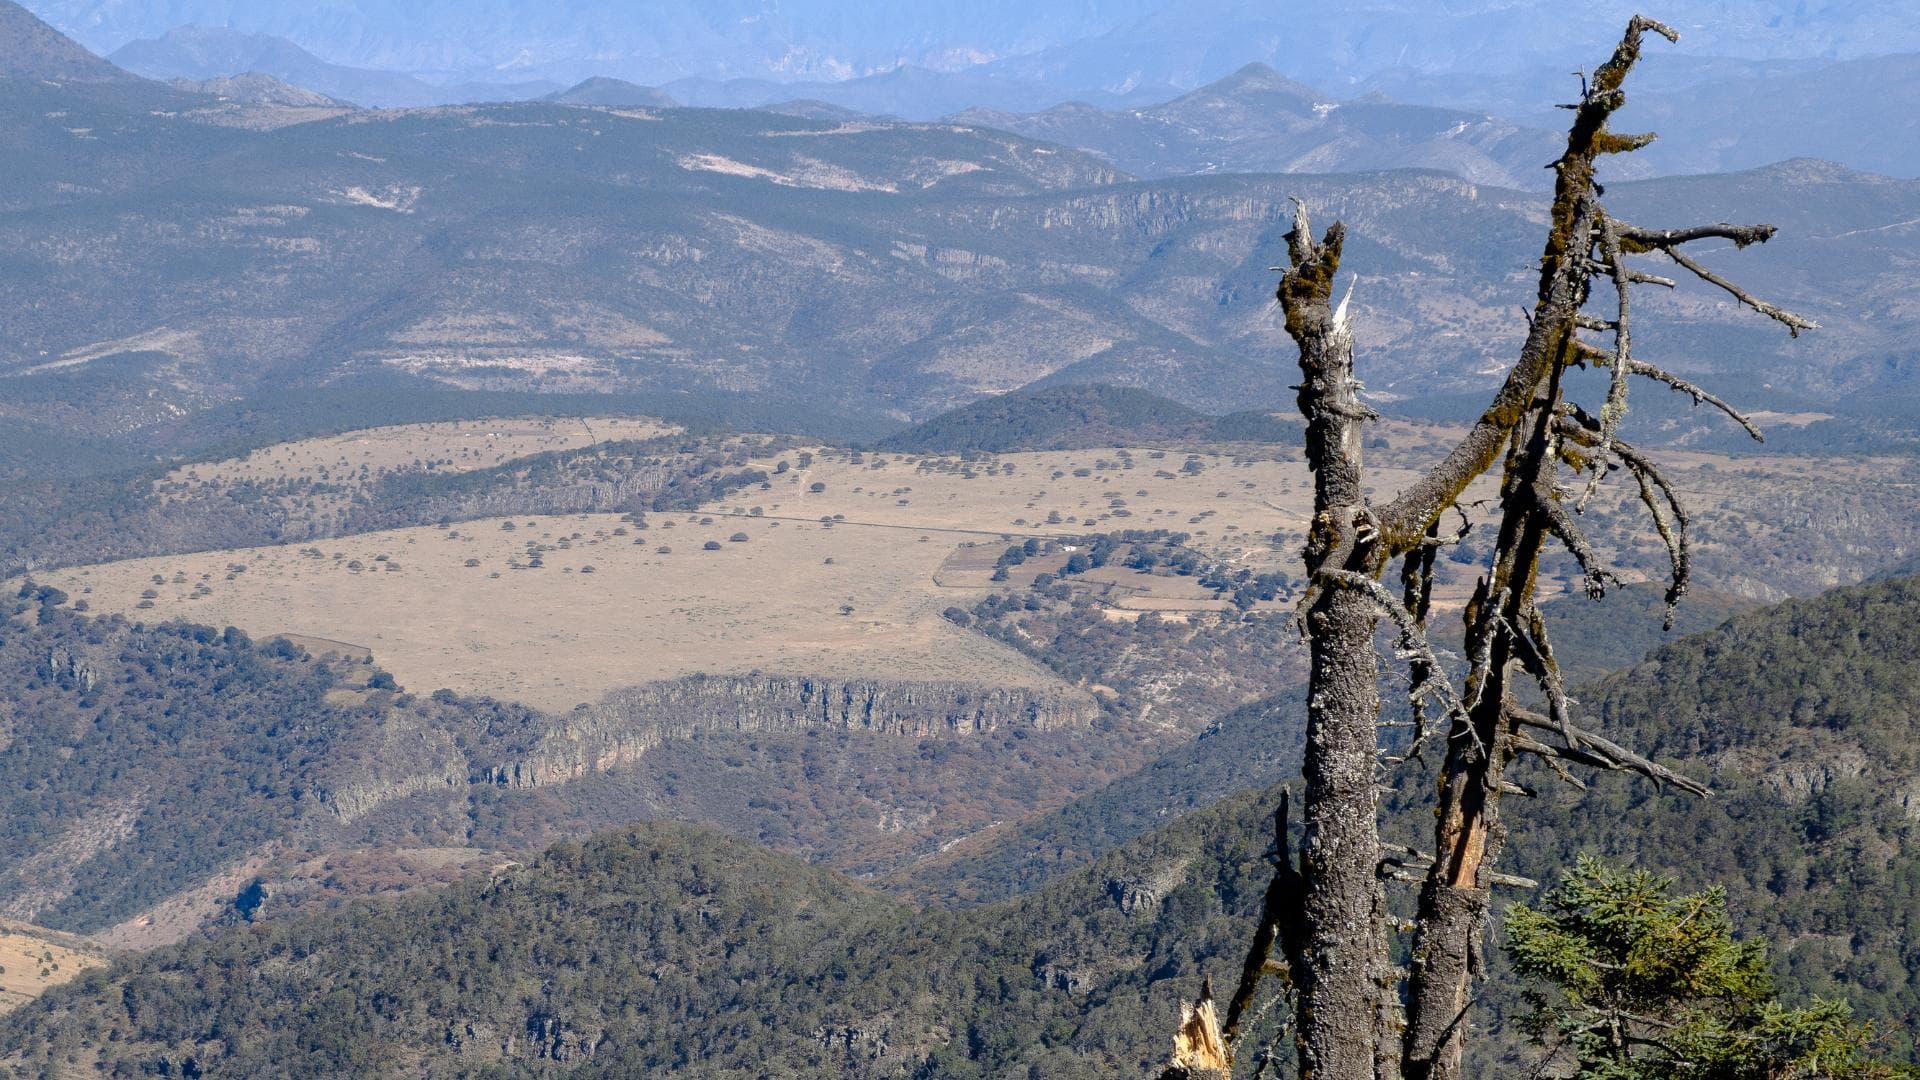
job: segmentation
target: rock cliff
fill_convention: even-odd
[[[525,787],[562,783],[630,762],[669,739],[709,732],[775,733],[827,729],[916,738],[967,738],[1013,727],[1042,732],[1085,726],[1095,719],[1099,709],[1091,697],[1077,692],[977,686],[964,683],[826,679],[786,675],[698,676],[615,691],[598,703],[558,717],[532,748],[494,762],[476,762],[470,775],[473,782]]]

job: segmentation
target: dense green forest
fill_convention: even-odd
[[[999,907],[923,914],[793,860],[716,834],[678,827],[637,827],[554,849],[526,866],[434,894],[357,907],[322,919],[263,924],[121,962],[0,1021],[0,1061],[25,1077],[77,1069],[109,1075],[394,1075],[933,1076],[959,1078],[1027,1074],[1077,1078],[1144,1074],[1164,1053],[1168,1016],[1236,946],[1265,882],[1262,800],[1245,797],[1187,819],[1038,894]]]

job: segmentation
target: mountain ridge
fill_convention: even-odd
[[[135,82],[136,76],[93,54],[13,0],[0,0],[0,78],[21,78],[102,83]]]
[[[1027,1065],[1070,1078],[1147,1070],[1164,1054],[1165,1030],[1203,975],[1234,971],[1267,875],[1272,786],[1222,796],[1207,785],[1220,763],[1234,762],[1244,781],[1288,763],[1259,754],[1261,714],[1298,705],[1263,703],[1163,768],[1123,782],[1145,820],[1204,801],[1213,804],[1131,838],[1023,896],[961,911],[916,912],[834,875],[686,825],[625,827],[435,894],[254,926],[135,958],[51,992],[0,1022],[0,1060],[24,1066],[75,1053],[85,1060],[266,1071],[498,1065],[525,1072],[654,1073],[728,1077],[783,1067],[819,1076],[1000,1075]],[[1582,792],[1558,787],[1543,772],[1537,802],[1515,809],[1502,867],[1549,881],[1579,851],[1677,876],[1687,889],[1722,883],[1741,932],[1773,940],[1774,973],[1788,996],[1838,995],[1875,1023],[1895,1057],[1910,1058],[1920,965],[1911,955],[1920,789],[1909,790],[1920,744],[1911,728],[1920,580],[1901,578],[1745,614],[1663,648],[1582,692],[1597,727],[1715,785],[1710,800],[1660,791],[1636,777],[1599,776]],[[1474,1045],[1480,1068],[1516,1067],[1530,1052],[1502,1022],[1515,1002],[1503,958],[1489,951],[1488,1038]],[[1387,831],[1417,844],[1425,816],[1409,812],[1431,780],[1416,767],[1396,777]],[[307,1005],[339,990],[383,1007],[318,1011]],[[532,997],[488,988],[540,985]]]
[[[125,68],[151,78],[202,81],[231,78],[249,72],[264,73],[286,83],[360,106],[417,107],[492,100],[516,100],[537,97],[555,89],[546,82],[431,84],[411,74],[330,63],[282,37],[239,32],[223,26],[188,25],[172,28],[159,38],[131,41],[112,52],[111,61]]]
[[[1102,109],[1082,103],[1064,104],[1039,113],[1019,114],[983,108],[965,110],[951,119],[1005,129],[1098,153],[1129,173],[1149,179],[1200,173],[1358,172],[1384,168],[1424,167],[1442,169],[1476,183],[1519,189],[1541,189],[1546,183],[1540,164],[1556,155],[1563,137],[1543,130],[1525,129],[1489,114],[1368,100],[1342,102],[1257,61],[1221,79],[1164,102],[1124,109]]]
[[[273,392],[389,386],[474,392],[773,393],[835,411],[914,421],[988,394],[1038,382],[1130,385],[1209,412],[1285,407],[1293,363],[1271,320],[1269,263],[1298,196],[1349,220],[1349,265],[1368,276],[1360,291],[1363,367],[1379,402],[1469,389],[1516,338],[1537,198],[1420,171],[1228,176],[1133,181],[1102,159],[1040,140],[969,125],[797,119],[771,113],[671,108],[643,118],[537,103],[357,114],[254,134],[212,131],[177,104],[174,111],[16,80],[7,90],[20,181],[0,197],[15,211],[0,227],[19,264],[0,290],[21,318],[7,347],[0,414],[125,434]],[[1797,168],[1617,185],[1625,209],[1659,222],[1763,214],[1782,226],[1779,241],[1743,255],[1739,271],[1749,286],[1830,326],[1792,344],[1726,306],[1700,303],[1692,285],[1647,303],[1692,357],[1752,357],[1734,376],[1807,399],[1909,377],[1898,361],[1911,313],[1898,302],[1899,223],[1920,217],[1920,186]],[[162,239],[133,246],[98,208],[132,214]],[[1874,303],[1885,318],[1851,319],[1841,296]],[[85,239],[68,259],[54,231]]]

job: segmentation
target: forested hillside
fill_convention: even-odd
[[[511,1074],[754,1076],[767,1074],[997,1076],[1035,1066],[1048,1076],[1141,1075],[1163,1052],[1168,1022],[1203,971],[1226,978],[1265,877],[1272,791],[1237,796],[1151,832],[1026,896],[952,913],[918,913],[823,872],[700,831],[648,826],[557,849],[526,867],[445,891],[313,920],[272,921],[122,963],[9,1018],[0,1030],[6,1060],[30,1070],[60,1062],[134,1070],[195,1065],[211,1073],[446,1072],[501,1064]],[[1913,919],[1920,906],[1914,790],[1920,581],[1899,579],[1740,616],[1577,693],[1601,728],[1715,783],[1706,800],[1656,792],[1640,780],[1602,776],[1586,794],[1562,793],[1541,775],[1542,800],[1515,810],[1504,868],[1550,881],[1583,850],[1674,874],[1688,885],[1727,884],[1740,931],[1768,941],[1788,1000],[1819,993],[1848,998],[1907,1055],[1917,1006]],[[1111,788],[1102,820],[1132,813],[1140,822],[1211,799],[1221,775],[1246,778],[1286,762],[1261,759],[1263,711],[1249,709],[1196,747]],[[1111,848],[1081,805],[973,870],[1019,890],[1082,859],[1031,861],[1040,848]],[[1515,1001],[1496,964],[1492,1016]],[[1525,1054],[1510,1030],[1485,1047]],[[1395,828],[1417,844],[1422,823],[1407,817]]]
[[[956,408],[879,441],[880,448],[904,452],[985,453],[1219,441],[1291,443],[1299,437],[1297,420],[1257,409],[1214,417],[1141,389],[1114,386],[1049,385],[986,398]]]
[[[365,892],[444,881],[443,866],[487,861],[500,850],[525,851],[640,819],[703,822],[823,863],[872,874],[887,873],[960,835],[1063,803],[1125,775],[1181,736],[1178,729],[1101,714],[1085,696],[974,685],[772,676],[688,678],[621,691],[594,705],[559,715],[442,690],[411,694],[363,656],[315,655],[281,637],[256,643],[237,630],[87,616],[57,590],[39,588],[6,600],[0,621],[0,676],[11,689],[0,703],[0,915],[140,943],[174,940],[208,923],[267,917]],[[423,863],[404,854],[423,848],[439,853]]]
[[[956,914],[919,913],[824,872],[711,833],[676,827],[637,827],[553,850],[528,865],[432,895],[355,908],[317,921],[271,923],[126,961],[0,1020],[0,1061],[29,1076],[45,1069],[188,1075],[444,1075],[996,1077],[1035,1069],[1056,1078],[1144,1075],[1164,1055],[1168,1016],[1236,946],[1265,882],[1264,805],[1245,797],[1183,821],[1045,892],[1007,905]]]
[[[1920,661],[1920,578],[1884,581],[1729,617],[1724,625],[1659,648],[1644,662],[1570,692],[1598,729],[1714,786],[1709,798],[1656,790],[1644,780],[1602,775],[1578,793],[1534,765],[1525,779],[1542,797],[1513,806],[1503,869],[1549,882],[1582,851],[1673,874],[1690,890],[1723,883],[1742,932],[1771,942],[1776,971],[1791,994],[1845,997],[1905,1049],[1920,1035],[1920,955],[1911,946],[1920,930]],[[1298,704],[1283,699],[1229,714],[1197,741],[1169,753],[1132,776],[1022,825],[917,866],[904,889],[952,901],[995,899],[1032,889],[1228,790],[1282,780],[1298,767],[1295,742],[1275,743]],[[1433,778],[1416,765],[1396,774],[1397,805],[1388,830],[1401,842],[1424,849],[1431,845],[1431,825],[1416,811]],[[1601,642],[1634,638],[1634,618],[1658,620],[1632,590],[1605,620],[1582,615],[1586,601],[1565,600],[1561,617]],[[1576,671],[1593,662],[1577,650]]]
[[[1716,793],[1705,800],[1653,789],[1642,781],[1602,780],[1580,795],[1542,773],[1535,781],[1548,797],[1515,813],[1507,860],[1517,872],[1546,878],[1582,850],[1674,874],[1688,889],[1724,883],[1737,926],[1771,942],[1777,974],[1799,993],[1844,997],[1911,1051],[1920,1009],[1920,793],[1920,579],[1907,578],[1847,589],[1738,616],[1721,628],[1678,642],[1576,694],[1602,730],[1710,782]]]

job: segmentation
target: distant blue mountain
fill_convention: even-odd
[[[101,53],[193,23],[285,38],[333,64],[428,75],[432,81],[552,79],[565,86],[596,74],[656,85],[682,78],[836,81],[908,66],[948,72],[968,70],[1063,91],[1124,93],[1151,84],[1189,90],[1258,60],[1342,96],[1358,81],[1395,71],[1419,75],[1567,70],[1592,63],[1597,49],[1616,37],[1641,0],[1446,0],[1353,0],[1336,4],[1296,0],[936,0],[886,5],[835,0],[576,0],[564,4],[541,0],[247,0],[30,0],[29,8]],[[1910,0],[1851,0],[1811,5],[1800,0],[1671,0],[1653,6],[1684,34],[1678,53],[1698,57],[1851,59],[1874,54],[1920,51],[1920,25]],[[1011,108],[1014,102],[970,102]]]
[[[55,81],[102,82],[132,81],[133,76],[92,54],[58,32],[26,9],[7,0],[0,0],[0,78],[22,78]]]
[[[344,101],[372,107],[420,106],[464,102],[524,100],[559,90],[558,84],[540,81],[436,85],[402,72],[356,68],[327,62],[286,39],[219,27],[187,26],[170,30],[158,38],[130,42],[114,52],[111,59],[125,69],[154,79],[211,80],[254,71]]]

